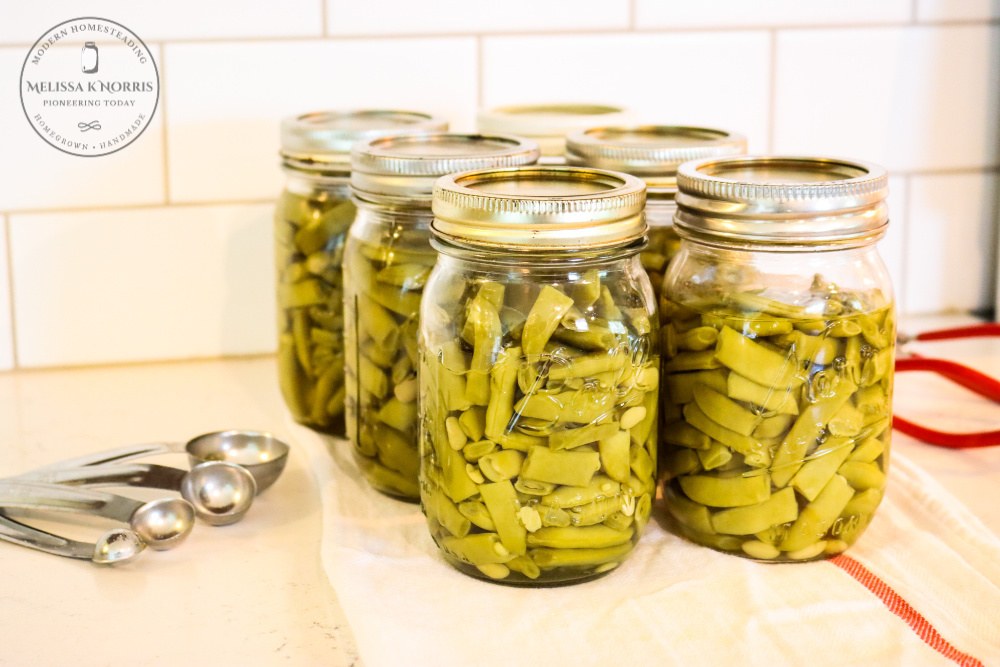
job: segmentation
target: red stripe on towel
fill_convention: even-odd
[[[942,637],[929,621],[918,612],[885,582],[855,559],[842,554],[828,561],[841,568],[879,598],[890,611],[906,622],[925,643],[947,658],[964,667],[984,667],[982,662],[974,657],[960,651]]]

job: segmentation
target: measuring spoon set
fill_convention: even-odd
[[[241,520],[256,496],[274,483],[284,469],[289,451],[288,445],[267,432],[228,430],[200,435],[184,443],[155,443],[128,446],[71,459],[0,480],[0,539],[55,555],[88,560],[107,566],[131,561],[145,549],[166,550],[181,544],[190,532],[197,518],[216,527]],[[93,544],[62,537],[20,521],[25,517],[47,517],[62,512],[102,517],[126,525],[106,532]],[[181,497],[166,497],[146,502],[94,489],[107,486],[156,488],[179,492]],[[187,453],[191,470],[134,461],[151,455]]]

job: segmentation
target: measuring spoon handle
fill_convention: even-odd
[[[32,470],[28,474],[45,471],[99,465],[126,461],[147,456],[170,453],[183,453],[185,444],[176,442],[158,442],[132,445],[103,451],[61,461]]]

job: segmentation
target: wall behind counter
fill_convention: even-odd
[[[478,107],[546,101],[619,103],[651,122],[716,126],[747,134],[751,152],[826,154],[875,161],[891,170],[891,230],[881,245],[904,315],[985,309],[994,303],[996,278],[996,213],[1000,151],[1000,3],[995,0],[826,0],[804,3],[793,0],[708,0],[698,3],[655,0],[510,0],[500,5],[483,1],[331,0],[176,2],[163,4],[59,1],[0,5],[0,109],[0,370],[266,353],[275,347],[270,210],[283,182],[278,163],[278,122],[283,116],[321,108],[393,107],[425,110],[445,116],[456,130],[472,130]],[[156,57],[161,83],[158,112],[143,137],[118,153],[91,160],[63,154],[43,142],[30,128],[15,94],[22,63],[31,44],[52,25],[85,14],[121,22],[144,39]]]

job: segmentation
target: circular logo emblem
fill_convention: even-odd
[[[149,125],[156,110],[159,94],[158,71],[152,55],[145,43],[129,29],[111,20],[94,17],[81,17],[60,23],[43,34],[32,47],[23,63],[20,80],[20,95],[25,115],[35,132],[52,146],[66,153],[86,157],[95,157],[119,151],[135,141]]]

